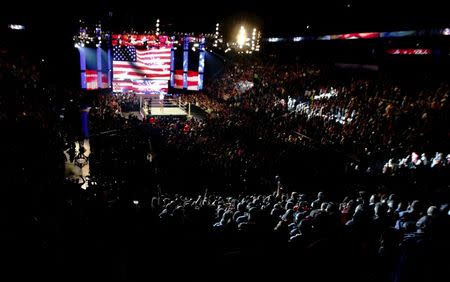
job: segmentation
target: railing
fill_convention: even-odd
[[[152,110],[158,109],[171,108],[175,108],[177,107],[185,112],[190,116],[191,116],[191,107],[190,103],[183,103],[180,97],[176,98],[164,97],[164,99],[160,100],[159,97],[158,98],[150,99],[146,100],[142,105],[141,109],[140,110],[141,115],[145,117],[146,116],[150,113],[152,108],[154,109]]]
[[[187,111],[189,118],[191,115],[191,104],[192,103],[188,102],[183,103],[181,100],[181,98],[179,98],[178,103],[179,108],[183,109],[186,113]]]

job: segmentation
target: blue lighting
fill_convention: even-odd
[[[102,68],[101,51],[102,51],[101,48],[97,48],[97,75],[98,87],[101,88],[102,86]]]
[[[174,87],[174,73],[175,69],[174,65],[175,55],[175,51],[174,46],[172,46],[171,51],[171,58],[170,75],[170,86],[173,87]]]
[[[112,86],[112,65],[111,61],[112,59],[111,50],[109,47],[108,52],[108,87],[111,88]]]
[[[81,79],[81,87],[82,89],[86,89],[87,86],[86,81],[86,72],[85,74],[86,68],[86,60],[85,49],[83,48],[78,48],[80,55],[80,61]]]
[[[187,81],[188,75],[188,57],[189,43],[190,39],[189,36],[185,36],[184,43],[183,62],[183,88],[186,89],[187,89],[188,85],[188,79]]]
[[[200,44],[199,61],[198,74],[199,72],[198,81],[198,90],[202,90],[203,88],[203,78],[205,62],[205,39],[203,36],[200,40]]]

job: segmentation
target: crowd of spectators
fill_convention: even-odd
[[[129,94],[129,96],[122,94],[106,94],[102,95],[94,95],[89,104],[89,124],[90,130],[93,134],[107,131],[124,129],[134,127],[141,123],[139,117],[139,100],[136,94]],[[126,117],[125,117],[124,113],[128,113],[132,113]]]
[[[125,119],[122,112],[137,110],[137,97],[109,94],[93,95],[87,103],[80,92],[64,89],[62,94],[44,81],[38,66],[23,57],[1,56],[0,78],[6,90],[0,98],[1,122],[8,129],[19,130],[19,135],[11,134],[2,150],[9,158],[7,188],[1,205],[5,251],[16,274],[57,279],[61,274],[74,273],[68,280],[78,281],[85,278],[120,281],[138,281],[153,275],[199,281],[221,277],[235,280],[264,279],[275,275],[276,279],[296,279],[368,281],[437,281],[446,275],[448,259],[435,254],[449,252],[449,199],[381,188],[374,183],[376,188],[366,192],[354,188],[330,186],[339,176],[350,172],[341,167],[352,161],[347,156],[383,158],[415,150],[422,152],[443,151],[448,144],[448,88],[446,84],[423,84],[421,88],[402,86],[376,78],[340,76],[326,66],[294,64],[278,65],[273,62],[233,63],[201,94],[182,96],[182,102],[195,104],[209,114],[204,118],[150,118],[143,125],[137,118]],[[63,180],[64,151],[80,138],[80,110],[89,108],[89,125],[91,133],[91,175],[86,191],[78,184]],[[426,159],[430,166],[449,167],[440,153],[433,160]],[[317,194],[320,178],[328,178],[326,191]],[[425,160],[414,155],[411,159],[415,166],[426,165]],[[336,94],[318,100],[314,96],[332,92]],[[100,133],[115,131],[112,136]],[[409,166],[409,158],[401,164]],[[244,276],[235,275],[243,270]]]
[[[436,152],[434,157],[430,158],[429,159],[425,153],[422,153],[420,156],[414,152],[404,158],[401,158],[396,161],[394,159],[390,159],[383,167],[383,173],[390,174],[394,173],[398,170],[406,169],[431,168],[438,169],[442,169],[450,166],[450,154],[447,154],[444,158],[444,154],[440,152]]]
[[[190,97],[185,99],[193,99],[212,112],[222,112],[224,120],[237,113],[241,117],[245,112],[253,114],[252,124],[257,127],[259,121],[261,128],[256,128],[259,132],[270,131],[271,134],[262,134],[267,138],[274,135],[286,137],[295,132],[308,137],[323,145],[332,145],[337,149],[370,161],[364,169],[376,167],[377,171],[381,171],[386,157],[399,157],[413,151],[422,151],[428,154],[447,149],[449,142],[449,106],[448,99],[449,85],[444,81],[431,81],[425,80],[405,83],[389,79],[389,74],[369,73],[358,73],[333,69],[328,66],[302,65],[297,63],[278,66],[270,62],[262,63],[257,61],[253,63],[235,63],[227,67],[223,75],[205,89],[206,96],[200,98]],[[238,91],[240,82],[250,81],[254,87],[242,92]]]

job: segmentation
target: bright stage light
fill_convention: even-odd
[[[11,24],[7,26],[12,30],[23,30],[26,28],[22,25],[16,24]]]
[[[241,27],[237,36],[237,42],[240,47],[241,49],[242,47],[245,43],[247,39],[246,31],[244,27],[245,26],[241,26]]]

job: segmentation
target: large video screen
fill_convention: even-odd
[[[194,37],[185,35],[176,37],[150,35],[122,34],[112,34],[112,45],[94,48],[76,44],[80,54],[81,88],[86,90],[111,89],[115,92],[130,92],[146,94],[166,94],[169,90],[177,92],[192,91],[198,91],[203,89],[203,83],[205,63],[205,37]]]
[[[113,50],[112,54],[113,68],[113,92],[131,92],[149,94],[154,94],[167,93],[170,79],[171,55],[171,48],[172,46],[167,37],[161,36],[157,38],[152,35],[113,35]]]
[[[109,74],[110,64],[108,57],[108,51],[103,49],[99,48],[77,47],[80,55],[81,84],[81,88],[84,89],[89,90],[106,89],[111,87]]]
[[[194,91],[198,91],[203,89],[203,80],[205,60],[204,38],[190,37],[185,37],[180,47],[175,50],[174,55],[174,74],[171,86],[175,89]]]

